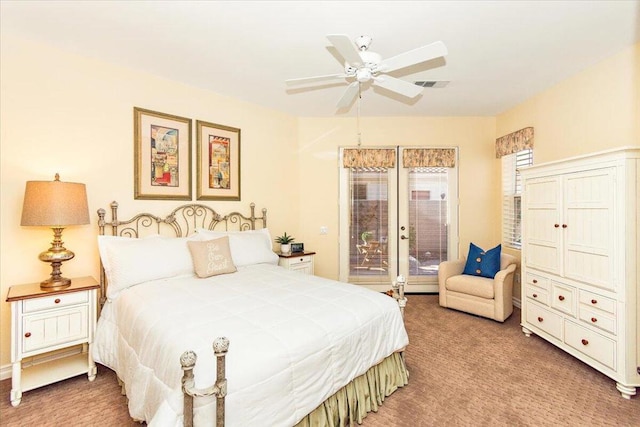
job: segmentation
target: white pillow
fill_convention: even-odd
[[[108,283],[107,290],[107,298],[113,298],[121,290],[143,282],[193,273],[193,262],[187,244],[187,240],[194,240],[194,238],[169,238],[156,235],[143,238],[134,238],[110,236],[98,236],[98,246]]]
[[[257,230],[237,231],[219,231],[203,229],[197,229],[195,233],[206,239],[210,239],[228,236],[231,253],[234,264],[238,267],[261,263],[278,264],[279,256],[272,251],[272,238],[267,228]]]

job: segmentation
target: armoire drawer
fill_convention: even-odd
[[[538,302],[548,306],[549,304],[549,298],[548,291],[545,289],[530,285],[526,285],[526,296],[531,299]]]
[[[525,284],[530,285],[532,285],[536,287],[545,289],[549,290],[549,279],[539,275],[529,272],[527,272],[525,278]]]
[[[600,363],[612,369],[616,369],[615,357],[616,347],[615,341],[607,338],[592,330],[577,324],[569,320],[566,320],[564,329],[565,335],[565,343],[570,346]]]
[[[528,323],[540,329],[558,339],[562,339],[562,316],[560,315],[533,303],[529,303],[527,306],[527,311],[526,318]]]
[[[605,297],[585,290],[579,290],[579,299],[580,303],[591,307],[596,308],[605,312],[615,315],[616,311],[616,301],[610,298]]]
[[[577,299],[576,288],[571,286],[556,282],[552,282],[551,287],[552,285],[551,307],[562,312],[570,315],[576,318],[576,305]]]
[[[587,324],[598,328],[615,335],[617,334],[616,329],[616,320],[615,316],[599,310],[593,309],[585,305],[581,304],[579,308],[579,318]]]

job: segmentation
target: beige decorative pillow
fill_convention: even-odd
[[[222,274],[231,273],[237,271],[236,267],[231,256],[228,236],[206,241],[189,241],[187,242],[193,261],[195,272],[198,277],[204,278]]]

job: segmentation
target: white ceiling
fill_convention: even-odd
[[[334,50],[326,38],[326,34],[369,35],[374,38],[370,49],[387,58],[441,39],[450,52],[443,61],[433,61],[391,74],[408,81],[425,80],[451,81],[446,87],[426,89],[417,99],[408,100],[372,87],[362,93],[361,112],[362,116],[495,116],[543,90],[640,40],[640,1],[249,1],[127,1],[2,1],[0,5],[1,32],[44,41],[78,53],[129,67],[299,116],[355,115],[357,107],[337,112],[335,105],[346,87],[346,82],[315,87],[289,88],[283,83],[287,79],[343,72]]]

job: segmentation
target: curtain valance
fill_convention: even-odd
[[[455,160],[456,154],[455,149],[451,148],[444,149],[434,148],[412,148],[403,150],[403,165],[405,168],[424,167],[446,167],[451,168],[455,167]]]
[[[496,139],[496,158],[500,158],[506,155],[515,153],[527,149],[532,149],[534,142],[534,127],[528,127],[517,131]]]
[[[343,167],[348,168],[391,168],[395,167],[396,157],[396,153],[394,149],[344,149],[343,154]]]

